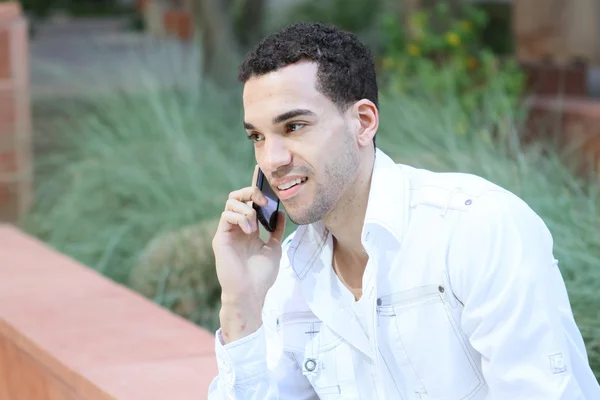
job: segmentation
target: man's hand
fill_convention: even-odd
[[[264,242],[259,236],[259,229],[256,213],[251,204],[266,205],[267,199],[255,184],[259,167],[255,168],[252,186],[241,189],[230,193],[212,244],[215,257],[217,274],[222,290],[222,305],[220,313],[221,330],[223,342],[228,343],[248,335],[259,329],[262,323],[262,309],[266,295],[276,279],[282,254],[281,243],[285,227],[285,214],[279,211],[276,231],[271,233],[268,241]]]

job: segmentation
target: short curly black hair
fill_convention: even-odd
[[[354,35],[335,26],[314,22],[299,22],[286,27],[263,39],[256,48],[248,53],[239,70],[239,80],[244,83],[253,76],[263,75],[302,60],[314,61],[318,64],[317,80],[317,89],[337,105],[343,111],[353,103],[362,99],[368,99],[378,107],[378,89],[374,62],[370,49]]]

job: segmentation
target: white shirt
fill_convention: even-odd
[[[219,373],[209,388],[209,399],[268,400],[283,399],[522,400],[600,400],[600,388],[589,366],[585,346],[572,314],[565,286],[553,254],[552,236],[540,218],[517,196],[477,176],[457,173],[436,173],[397,164],[378,149],[361,241],[370,258],[363,276],[364,330],[350,302],[344,300],[344,294],[331,265],[332,237],[321,222],[300,227],[284,243],[284,252],[277,280],[265,299],[262,328],[246,337],[223,346],[219,329],[215,342]]]

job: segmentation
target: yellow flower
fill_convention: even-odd
[[[473,69],[477,68],[479,64],[477,58],[470,56],[472,57],[468,57],[466,61],[467,68],[472,70]]]
[[[465,32],[470,32],[472,29],[472,25],[470,21],[467,21],[465,20],[460,22],[461,29]]]
[[[454,32],[450,32],[446,34],[446,39],[448,43],[452,46],[456,47],[456,46],[460,45],[461,41],[461,39],[459,35]]]
[[[411,56],[418,56],[422,53],[421,52],[418,46],[414,44],[409,44],[407,48],[408,52]]]

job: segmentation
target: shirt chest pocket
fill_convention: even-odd
[[[388,336],[385,340],[389,345],[392,361],[400,374],[405,378],[421,399],[434,400],[463,400],[472,399],[483,385],[483,378],[472,357],[467,344],[451,312],[443,285],[428,285],[396,293],[379,298],[377,309],[381,331]]]
[[[312,385],[320,399],[358,399],[352,351],[349,346],[337,334],[327,327],[310,312],[283,314],[277,318],[277,328],[282,340],[283,350],[292,354],[303,374]]]

